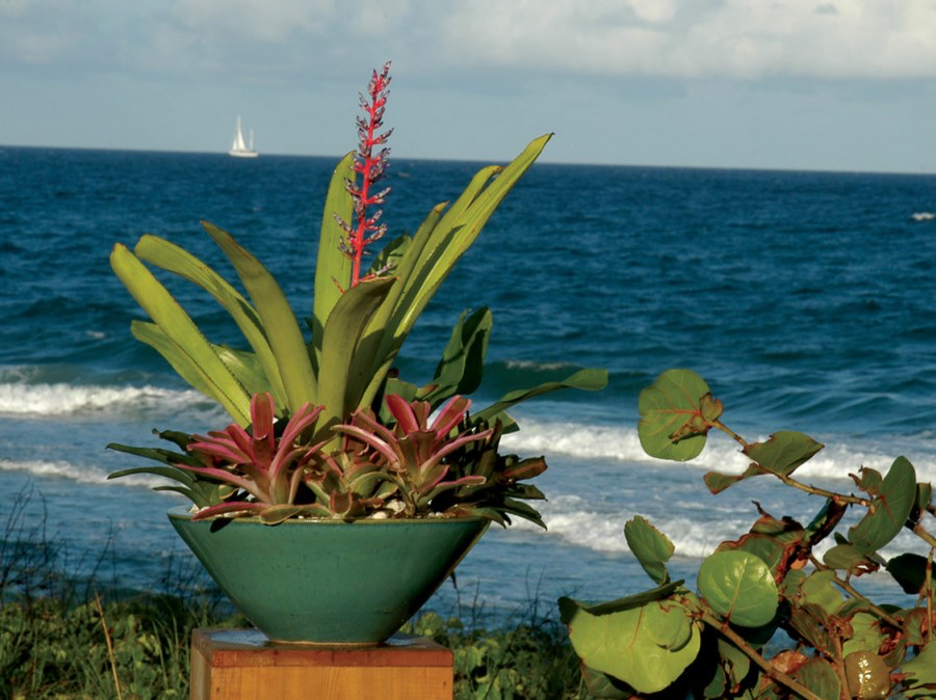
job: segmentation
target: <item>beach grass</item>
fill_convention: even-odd
[[[46,597],[5,603],[0,611],[0,697],[13,699],[76,698],[188,698],[189,644],[192,630],[198,627],[243,627],[248,623],[238,615],[218,615],[212,606],[169,596],[146,595],[127,600],[100,603],[96,600],[70,605],[60,598]],[[403,631],[431,637],[454,651],[455,697],[467,699],[531,699],[556,700],[588,697],[580,687],[578,663],[557,624],[549,619],[525,620],[494,630],[468,627],[462,620],[429,612],[418,616]]]

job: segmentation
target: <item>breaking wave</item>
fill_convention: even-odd
[[[502,441],[504,448],[520,452],[572,457],[591,460],[609,460],[650,464],[664,462],[647,455],[642,448],[635,428],[603,425],[587,425],[568,422],[542,422],[523,419],[520,431],[505,436]],[[903,437],[892,446],[883,441],[849,441],[846,445],[827,438],[823,441],[827,446],[812,459],[797,470],[798,475],[814,479],[847,479],[849,473],[856,473],[863,465],[885,473],[898,455],[903,454],[914,464],[919,480],[936,479],[936,459],[931,446],[909,443]],[[688,466],[704,470],[716,470],[728,473],[741,473],[751,463],[739,450],[737,444],[722,435],[712,434],[700,457],[683,463]],[[764,435],[756,439],[763,440],[768,436]]]

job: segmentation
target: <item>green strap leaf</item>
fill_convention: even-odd
[[[495,166],[483,169],[475,177],[465,192],[429,232],[429,240],[420,245],[418,233],[414,241],[412,257],[407,253],[397,273],[403,286],[398,296],[387,301],[393,306],[375,316],[374,326],[383,336],[380,349],[376,356],[378,364],[372,371],[374,378],[364,394],[364,404],[372,401],[403,342],[429,301],[460,258],[471,245],[501,201],[536,159],[552,135],[548,134],[532,141],[521,154],[502,170]],[[493,175],[500,170],[498,177],[484,187]]]
[[[871,503],[866,514],[858,524],[848,530],[848,539],[863,555],[875,552],[886,545],[900,532],[916,502],[916,475],[914,467],[907,459],[901,456],[895,460],[883,481],[878,494]]]
[[[436,369],[432,383],[433,389],[420,398],[429,402],[435,408],[455,394],[468,395],[473,393],[481,384],[486,353],[493,322],[491,312],[486,306],[468,316],[468,311],[463,312],[452,332],[450,338]]]
[[[254,352],[267,378],[268,388],[272,393],[278,406],[285,406],[287,398],[277,363],[259,316],[248,300],[220,275],[205,263],[179,246],[157,236],[144,235],[138,242],[134,249],[135,254],[143,260],[180,276],[204,289],[230,314]]]
[[[482,420],[492,423],[499,418],[506,424],[514,422],[507,417],[504,421],[505,413],[511,407],[531,398],[557,390],[569,388],[591,391],[601,390],[607,385],[608,375],[607,370],[591,369],[584,369],[578,371],[561,381],[548,382],[533,388],[513,391],[506,394],[496,403],[474,414],[473,419]]]
[[[254,256],[236,242],[230,234],[207,222],[201,222],[206,230],[227,256],[233,265],[256,308],[264,328],[276,330],[269,334],[269,339],[288,399],[290,413],[296,413],[304,403],[316,403],[317,388],[307,347],[294,314],[284,294],[273,276]]]
[[[699,591],[712,609],[732,622],[743,627],[758,627],[769,623],[776,613],[779,602],[778,589],[769,568],[759,557],[741,550],[730,550],[715,553],[705,560],[699,570],[698,581]]]
[[[139,259],[123,245],[116,244],[109,259],[113,270],[137,302],[159,327],[169,341],[176,346],[176,361],[185,367],[183,378],[198,377],[193,386],[218,401],[240,425],[249,425],[249,408],[250,398],[211,347],[196,325],[172,296]]]
[[[391,278],[378,278],[361,282],[347,291],[338,301],[331,313],[325,327],[323,340],[321,380],[318,389],[318,401],[326,407],[317,422],[319,433],[331,438],[330,431],[334,425],[347,419],[352,411],[360,405],[359,398],[370,377],[368,372],[376,346],[370,339],[364,337],[364,332],[371,316],[382,301],[395,281]]]
[[[652,385],[644,389],[639,396],[638,409],[641,418],[638,424],[638,436],[645,453],[656,458],[684,461],[698,456],[704,447],[708,430],[721,413],[721,403],[713,400],[707,383],[696,373],[686,369],[673,369],[662,373]]]
[[[321,367],[321,352],[325,325],[330,314],[342,294],[341,290],[350,287],[352,266],[352,260],[340,249],[340,243],[345,234],[335,218],[335,214],[348,224],[352,224],[353,210],[353,200],[346,186],[346,181],[354,181],[355,175],[353,168],[354,151],[345,155],[335,168],[329,185],[322,217],[314,283],[313,324],[313,345],[317,361]]]
[[[272,388],[264,371],[256,355],[248,351],[235,350],[226,346],[212,345],[214,350],[230,371],[251,396],[267,392],[272,392]],[[286,404],[286,398],[273,392],[274,400],[277,411],[281,414]]]
[[[204,373],[193,360],[191,356],[176,344],[157,324],[142,321],[132,320],[130,329],[133,337],[156,350],[165,359],[181,378],[202,394],[213,400],[218,400],[210,381],[206,378]]]
[[[639,515],[625,523],[624,529],[625,537],[630,549],[647,574],[659,585],[667,583],[668,575],[665,564],[673,555],[675,548],[669,538],[650,523],[645,517]]]

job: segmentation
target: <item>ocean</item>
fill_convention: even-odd
[[[599,393],[565,392],[525,404],[514,412],[522,429],[503,444],[521,455],[545,454],[550,468],[539,480],[548,532],[522,522],[508,529],[493,527],[428,606],[445,613],[460,601],[488,611],[552,610],[560,594],[596,601],[636,592],[652,585],[626,548],[622,525],[642,513],[675,542],[674,574],[687,577],[719,542],[742,535],[758,515],[753,500],[774,515],[808,520],[822,503],[793,496],[765,478],[749,480],[714,498],[700,479],[707,469],[739,470],[747,465],[730,439],[714,436],[700,458],[682,464],[648,459],[637,442],[637,394],[668,367],[691,368],[703,376],[726,406],[724,421],[751,441],[784,429],[804,431],[828,446],[797,474],[829,488],[852,491],[848,474],[864,466],[885,470],[899,454],[911,459],[922,481],[936,477],[936,176],[536,164],[508,197],[425,312],[398,362],[405,378],[427,382],[461,310],[488,305],[495,319],[484,383],[475,398],[480,407],[510,390],[567,375],[579,367],[608,368],[610,385]],[[160,480],[146,477],[106,482],[107,473],[143,462],[105,449],[106,443],[153,444],[152,428],[206,431],[229,423],[221,410],[182,383],[158,355],[129,336],[129,322],[142,314],[108,267],[108,253],[116,241],[132,245],[144,232],[161,235],[185,247],[234,278],[198,221],[207,220],[231,232],[275,273],[300,318],[311,314],[314,258],[326,187],[337,158],[263,156],[251,161],[221,155],[0,147],[0,523],[9,541],[54,540],[61,566],[79,579],[93,575],[112,591],[174,590],[194,568],[193,559],[171,529],[164,512],[180,499],[151,489]],[[397,159],[391,164],[384,216],[392,234],[415,230],[432,205],[455,198],[481,163]],[[223,311],[194,287],[179,284],[171,288],[212,341],[235,343],[238,337]],[[900,552],[911,541],[902,534],[886,551]],[[876,574],[867,585],[887,587],[886,574]]]

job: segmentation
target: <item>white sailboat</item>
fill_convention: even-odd
[[[249,140],[249,146],[245,141],[243,136],[240,115],[237,118],[237,131],[231,149],[228,151],[230,156],[244,158],[255,158],[259,155],[258,151],[254,150],[253,137],[253,130],[250,131]]]

